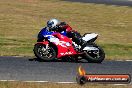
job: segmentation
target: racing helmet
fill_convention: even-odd
[[[54,18],[52,20],[51,18],[48,22],[47,20],[47,27],[50,27],[48,28],[53,29],[57,27],[57,26],[60,22],[60,21]]]

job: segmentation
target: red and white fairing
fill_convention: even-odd
[[[61,33],[56,33],[52,35],[49,35],[51,37],[48,39],[49,41],[50,42],[56,45],[57,47],[58,52],[56,53],[58,53],[57,58],[58,58],[68,55],[74,55],[78,53],[74,50],[74,49],[72,45],[72,40],[69,38],[60,34]],[[42,43],[45,44],[47,44],[47,40],[46,43]],[[48,36],[48,35],[47,35],[47,36]]]

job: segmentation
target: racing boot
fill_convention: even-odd
[[[82,52],[84,48],[87,44],[86,40],[85,42],[81,37],[80,40],[79,38],[77,43],[76,41],[77,45],[81,48],[78,49],[78,52]]]
[[[81,40],[81,45],[80,43],[81,49],[80,47],[80,52],[82,52],[84,48],[87,44],[87,42],[83,40]]]

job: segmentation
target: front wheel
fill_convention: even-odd
[[[91,46],[99,49],[97,50],[84,51],[85,53],[85,57],[88,62],[95,63],[100,63],[104,60],[105,56],[105,53],[103,49],[99,46],[95,44],[92,44],[87,46]]]
[[[49,61],[54,60],[55,57],[56,59],[56,52],[53,47],[48,47],[46,50],[46,46],[42,44],[35,44],[34,49],[34,53],[38,60]]]

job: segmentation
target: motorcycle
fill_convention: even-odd
[[[37,42],[34,46],[34,50],[33,48],[34,53],[38,60],[51,61],[56,60],[54,59],[61,60],[68,60],[78,62],[80,60],[85,59],[89,62],[96,63],[100,63],[104,60],[105,56],[105,52],[104,51],[101,47],[94,43],[94,41],[98,38],[98,34],[94,33],[87,33],[82,36],[82,39],[87,42],[87,43],[81,52],[79,51],[78,51],[81,47],[82,46],[78,45],[69,38],[68,37],[64,35],[62,35],[66,33],[63,33],[63,34],[57,32],[50,32],[45,30],[43,33],[43,38],[45,39],[41,42]]]

